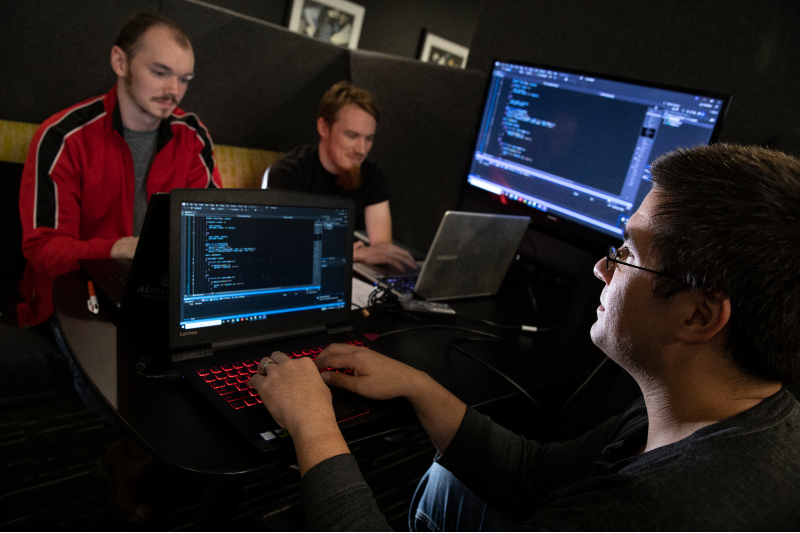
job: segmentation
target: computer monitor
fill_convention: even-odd
[[[717,136],[730,99],[724,95],[618,79],[570,70],[499,61],[494,64],[468,178],[469,184],[494,194],[504,203],[519,204],[532,215],[537,212],[544,216],[533,218],[550,227],[566,226],[596,239],[620,238],[626,223],[651,188],[650,163],[658,156],[678,148],[712,143]]]

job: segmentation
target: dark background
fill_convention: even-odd
[[[800,62],[800,32],[796,31],[800,16],[800,3],[792,0],[768,0],[761,2],[742,0],[708,0],[703,2],[614,0],[603,2],[524,0],[498,0],[484,3],[470,47],[468,67],[488,72],[494,60],[501,59],[527,61],[629,78],[732,94],[733,99],[720,140],[742,143],[770,144],[800,156],[799,113],[800,76],[796,67]]]
[[[548,1],[544,0],[406,0],[402,1],[358,0],[366,8],[359,49],[416,58],[423,29],[471,49],[467,66],[488,73],[494,60],[517,60],[591,71],[598,73],[733,94],[734,98],[722,137],[729,142],[766,144],[800,155],[800,124],[796,118],[800,112],[800,76],[796,65],[800,64],[800,3],[793,0],[707,0],[703,2],[615,0],[590,3],[579,0]],[[280,25],[287,25],[292,0],[209,0],[213,4]]]
[[[417,57],[424,29],[434,34],[469,48],[477,24],[481,7],[481,0],[404,0],[400,1],[374,0],[358,0],[354,2],[365,7],[365,14],[358,48],[411,58]],[[289,17],[291,12],[292,0],[210,0],[209,3],[279,25],[288,26]]]
[[[372,158],[387,172],[395,238],[421,251],[427,250],[443,213],[448,209],[535,214],[525,206],[505,206],[484,192],[465,185],[488,76],[494,60],[522,61],[734,95],[719,140],[767,145],[800,155],[800,81],[796,67],[800,62],[800,4],[794,0],[710,0],[700,3],[611,0],[600,3],[537,0],[360,2],[366,9],[359,50],[346,51],[289,32],[284,28],[291,6],[291,0],[215,0],[211,3],[179,0],[2,0],[0,7],[0,119],[38,123],[67,106],[107,91],[115,79],[109,65],[109,50],[124,19],[141,10],[160,11],[175,19],[191,36],[197,56],[196,76],[182,106],[201,116],[216,143],[281,151],[315,140],[316,105],[332,82],[347,78],[376,94],[383,111]],[[588,272],[599,247],[577,238],[567,224],[545,218],[523,242],[527,253],[573,274]],[[423,64],[415,59],[424,29],[470,48],[467,71]],[[15,200],[11,194],[8,211],[13,217]],[[565,239],[591,251],[570,247]]]

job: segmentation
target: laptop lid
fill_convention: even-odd
[[[167,312],[169,237],[169,193],[154,193],[150,198],[135,254],[133,260],[109,258],[79,260],[79,264],[101,292],[105,294],[109,302],[127,316],[146,315],[157,313],[162,321],[166,321]]]
[[[351,298],[352,243],[354,204],[350,199],[273,190],[251,190],[175,189],[170,194],[170,274],[169,305],[169,346],[171,351],[209,345],[215,350],[321,333],[349,320]]]
[[[530,222],[530,217],[449,211],[444,216],[418,277],[414,291],[418,296],[431,301],[493,295],[497,292]]]
[[[139,313],[154,312],[159,314],[158,318],[163,321],[167,319],[169,276],[169,215],[170,205],[168,193],[154,193],[150,199],[147,212],[140,233],[139,239],[121,304],[121,310],[125,313]]]

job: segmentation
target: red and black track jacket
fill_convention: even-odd
[[[134,203],[134,168],[131,152],[124,138],[115,85],[108,94],[85,101],[56,114],[44,122],[33,137],[23,172],[20,193],[20,213],[23,231],[22,249],[27,262],[19,290],[25,301],[17,305],[20,326],[43,323],[52,313],[52,283],[57,276],[78,268],[78,259],[107,258],[116,240],[132,235]],[[156,151],[147,179],[147,196],[177,188],[222,187],[221,179],[215,164],[212,141],[205,127],[196,115],[177,109],[159,127]]]

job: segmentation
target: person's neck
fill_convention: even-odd
[[[757,405],[780,390],[782,383],[763,380],[747,374],[725,353],[721,353],[702,347],[671,357],[664,358],[668,362],[656,371],[645,376],[634,376],[642,390],[647,410],[649,424],[647,442],[643,452],[671,444],[687,437],[702,428],[739,414]]]
[[[338,170],[331,159],[328,156],[328,147],[323,143],[325,142],[321,140],[318,145],[318,153],[319,159],[324,169],[330,173],[338,176]]]
[[[128,93],[122,80],[118,81],[117,95],[118,103],[122,124],[126,129],[138,132],[146,132],[156,130],[159,126],[162,120],[145,112],[138,107]]]

